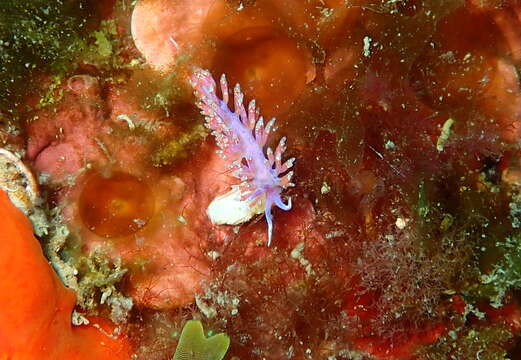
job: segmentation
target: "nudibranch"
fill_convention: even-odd
[[[234,112],[228,108],[229,94],[227,81],[224,73],[220,79],[221,100],[217,95],[216,83],[209,70],[195,69],[190,79],[197,100],[196,104],[205,118],[205,126],[211,130],[219,148],[218,154],[227,161],[228,169],[233,170],[232,175],[242,182],[231,187],[240,191],[241,200],[251,202],[249,206],[253,206],[260,201],[264,202],[264,212],[268,228],[268,237],[267,246],[271,244],[273,228],[271,209],[273,205],[288,212],[292,206],[290,197],[286,205],[280,196],[283,190],[294,185],[291,181],[294,171],[288,171],[293,165],[295,158],[291,158],[282,163],[282,155],[286,149],[286,138],[282,136],[274,152],[269,146],[264,153],[264,149],[270,132],[274,130],[275,118],[264,124],[264,119],[260,115],[254,99],[249,102],[247,111],[243,104],[244,96],[238,83],[233,90],[234,104]]]

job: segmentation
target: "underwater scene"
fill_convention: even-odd
[[[521,0],[0,0],[0,297],[0,360],[521,360]]]

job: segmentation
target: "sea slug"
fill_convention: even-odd
[[[227,81],[224,73],[220,79],[222,100],[216,95],[216,83],[209,71],[201,69],[195,69],[190,79],[197,100],[196,104],[205,118],[205,126],[211,130],[219,147],[218,154],[228,161],[228,167],[233,170],[233,176],[239,179],[241,183],[231,187],[240,190],[242,200],[257,202],[264,201],[264,212],[268,227],[268,237],[267,246],[271,244],[273,228],[271,209],[274,205],[286,211],[291,209],[291,197],[285,205],[281,197],[282,190],[295,185],[291,181],[294,171],[288,171],[293,165],[295,158],[290,158],[282,164],[282,155],[286,149],[286,138],[282,136],[275,151],[268,147],[265,154],[264,147],[270,133],[274,128],[275,118],[272,118],[265,126],[263,117],[259,115],[259,110],[256,106],[255,99],[250,101],[246,110],[243,104],[244,96],[238,83],[233,90],[234,100],[234,112],[230,110],[228,106],[229,94]]]

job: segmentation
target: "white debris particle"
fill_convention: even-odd
[[[453,125],[454,121],[452,118],[448,118],[443,124],[439,138],[438,137],[436,148],[438,152],[440,152],[444,150],[445,143],[446,143],[450,135],[452,125]]]
[[[325,238],[328,239],[334,238],[336,237],[340,237],[345,235],[345,231],[341,230],[333,230],[327,233],[326,232]]]
[[[303,267],[308,275],[311,276],[315,274],[312,268],[312,266],[310,262],[305,258],[302,252],[303,252],[305,248],[305,243],[303,242],[299,242],[291,252],[290,255],[292,259],[299,261],[299,262]]]
[[[177,50],[181,49],[180,48],[180,46],[176,40],[171,36],[170,35],[169,39],[176,49]]]
[[[134,123],[130,117],[128,115],[124,114],[118,114],[115,119],[118,121],[122,120],[126,122],[128,126],[129,130],[135,130],[136,127]]]
[[[442,54],[439,56],[440,58],[441,59],[448,62],[449,63],[455,63],[456,59],[453,51],[447,51],[447,52]]]
[[[378,101],[378,105],[382,108],[383,111],[388,112],[390,108],[389,104],[385,101],[386,100],[381,99]]]
[[[384,148],[388,150],[390,149],[394,149],[396,145],[395,144],[393,141],[389,140],[388,139],[384,145]]]
[[[365,57],[369,57],[371,55],[370,48],[372,40],[369,36],[365,36],[363,40],[364,44],[363,50],[363,54]]]
[[[219,252],[215,251],[212,250],[212,251],[207,252],[207,256],[211,259],[215,261],[215,260],[221,256],[221,254]]]
[[[286,354],[288,358],[292,358],[294,355],[294,348],[292,344],[288,349]]]
[[[76,311],[76,309],[73,309],[71,320],[72,324],[78,326],[84,325],[88,325],[90,323],[88,319],[82,314]]]
[[[216,316],[217,312],[215,308],[207,304],[204,300],[200,295],[196,295],[195,300],[197,306],[203,315],[210,319]]]
[[[401,230],[405,228],[409,219],[405,219],[400,217],[397,219],[395,224],[397,228]]]
[[[134,218],[132,221],[137,225],[140,227],[143,227],[146,223],[146,221],[142,219],[138,218]]]
[[[325,182],[323,182],[321,189],[321,191],[320,189],[322,195],[329,193],[331,191],[331,187]]]

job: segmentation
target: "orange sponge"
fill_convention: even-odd
[[[16,360],[49,359],[57,360],[104,359],[130,359],[131,349],[128,339],[123,336],[111,336],[115,326],[106,319],[93,318],[90,325],[76,327],[71,324],[71,314],[76,301],[74,292],[66,288],[54,272],[44,256],[40,245],[34,236],[31,225],[25,216],[13,206],[4,192],[0,191],[0,268],[2,272],[0,279],[0,359],[4,358]]]

